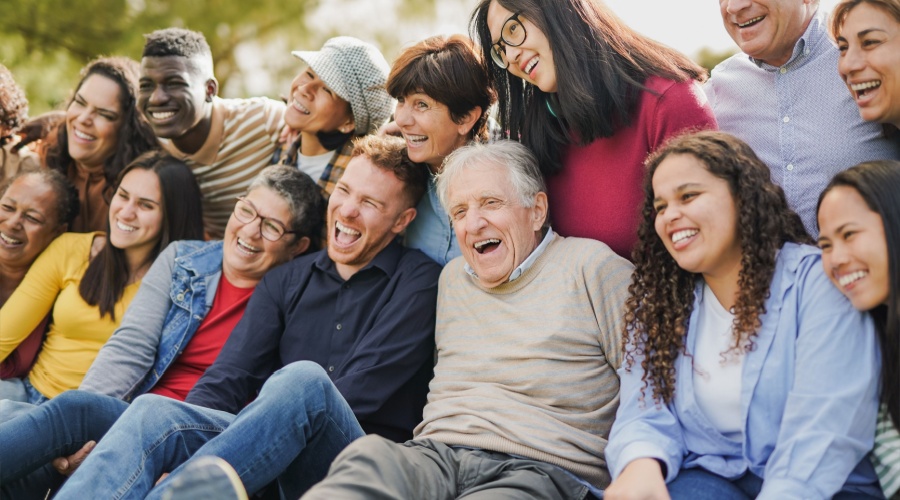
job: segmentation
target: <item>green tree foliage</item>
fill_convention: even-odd
[[[187,1],[183,0],[0,0],[0,60],[14,70],[17,81],[25,88],[31,102],[32,115],[51,109],[65,101],[77,79],[78,68],[97,55],[124,55],[139,60],[143,42],[143,35],[157,29],[172,26],[183,27],[203,32],[210,44],[216,64],[216,74],[223,88],[236,71],[235,52],[239,45],[251,39],[261,45],[272,39],[303,40],[308,31],[303,21],[306,13],[318,6],[318,0],[295,0],[291,1],[259,0],[246,1],[230,0]]]
[[[694,58],[695,61],[709,71],[722,61],[733,55],[737,52],[736,49],[718,51],[708,48],[701,48]]]

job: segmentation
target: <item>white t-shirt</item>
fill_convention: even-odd
[[[327,151],[326,153],[313,156],[308,156],[297,153],[297,165],[300,170],[310,176],[312,179],[317,181],[322,175],[330,160],[334,157],[335,153],[334,151]]]
[[[722,306],[708,285],[704,285],[703,296],[699,303],[696,330],[697,336],[693,356],[694,371],[693,376],[694,393],[698,406],[715,428],[726,437],[742,441],[741,399],[743,355],[734,351],[728,352],[733,345],[733,327],[734,315]]]

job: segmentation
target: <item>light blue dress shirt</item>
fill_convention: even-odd
[[[721,130],[734,134],[749,144],[760,158],[770,167],[773,181],[784,189],[791,207],[800,215],[807,230],[814,237],[818,234],[816,207],[820,193],[835,174],[864,161],[880,159],[900,159],[900,146],[884,138],[881,124],[862,121],[858,108],[837,71],[838,50],[829,37],[824,13],[818,11],[796,45],[789,61],[779,68],[757,61],[741,52],[714,67],[710,80],[702,87],[708,97]]]
[[[434,174],[429,176],[427,191],[418,204],[416,217],[407,227],[404,243],[407,247],[420,250],[437,263],[443,266],[454,258],[461,255],[460,249],[448,215],[441,205],[436,191]]]
[[[878,404],[879,351],[871,317],[853,309],[848,300],[831,284],[823,272],[820,255],[816,248],[787,243],[778,254],[776,267],[754,349],[745,354],[741,389],[742,440],[729,439],[717,431],[699,408],[694,395],[692,358],[682,355],[676,361],[675,397],[669,405],[655,406],[652,397],[652,387],[645,388],[645,397],[641,399],[642,373],[639,355],[629,371],[621,367],[620,405],[605,454],[614,480],[629,462],[639,458],[655,458],[667,466],[666,482],[673,480],[682,468],[700,467],[725,478],[735,479],[748,470],[765,480],[759,498],[830,498],[846,484],[857,486],[856,490],[881,496],[870,461],[862,460],[872,447]],[[686,352],[694,352],[696,314],[699,308],[694,306],[686,339]],[[702,281],[695,290],[695,300],[702,300]]]

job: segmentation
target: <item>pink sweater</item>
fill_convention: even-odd
[[[598,139],[586,146],[570,145],[563,155],[561,172],[548,178],[550,213],[554,230],[562,235],[595,239],[604,242],[620,255],[630,259],[631,250],[636,242],[644,172],[643,163],[648,154],[664,143],[666,139],[688,129],[716,129],[717,125],[712,111],[700,87],[692,81],[679,83],[652,76],[645,85],[655,93],[643,92],[637,108],[637,116],[629,127],[620,130],[612,137]]]

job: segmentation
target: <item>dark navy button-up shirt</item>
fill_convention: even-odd
[[[435,311],[440,267],[419,251],[405,248],[393,241],[365,267],[344,281],[325,250],[298,258],[267,273],[257,286],[244,315],[218,356],[186,398],[188,403],[236,413],[255,396],[267,378],[280,367],[296,361],[309,360],[321,365],[349,404],[364,430],[398,441],[410,439],[414,427],[421,419],[433,366]]]

